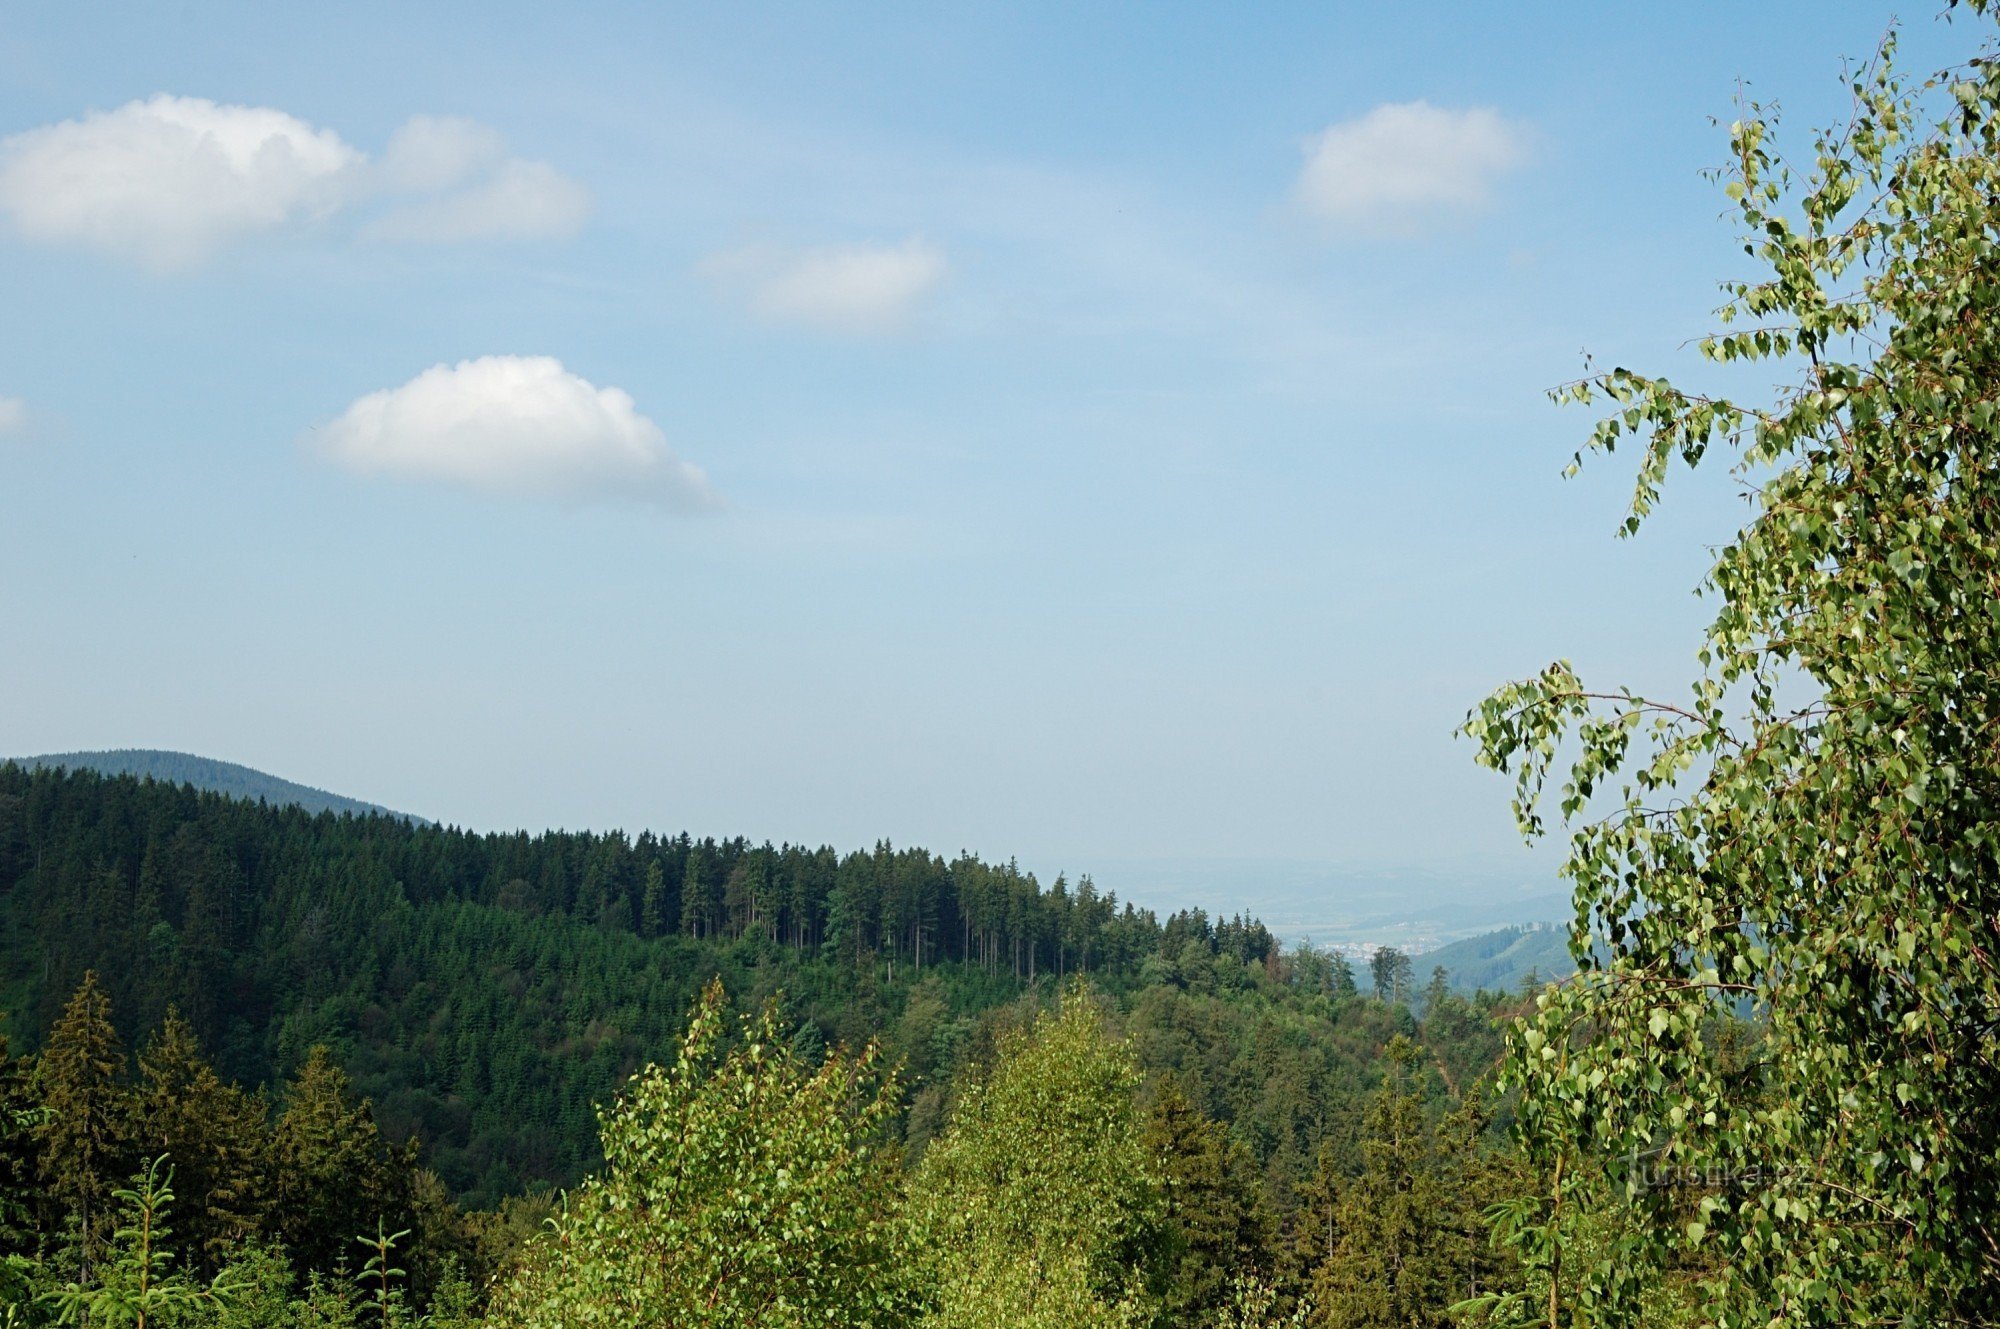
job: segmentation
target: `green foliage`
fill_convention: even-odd
[[[643,1069],[602,1117],[605,1170],[569,1195],[544,1238],[527,1252],[522,1270],[497,1298],[495,1316],[522,1327],[653,1324],[733,1326],[878,1325],[899,1320],[901,1269],[894,1258],[895,1181],[891,1156],[877,1147],[895,1092],[893,1078],[880,1076],[873,1047],[852,1058],[836,1052],[815,1068],[797,1058],[771,1007],[744,1024],[737,1047],[722,1052],[727,1003],[719,984],[710,984],[697,1004],[673,1067]]]
[[[211,1270],[219,1266],[227,1251],[260,1228],[271,1145],[265,1102],[223,1082],[203,1057],[191,1027],[171,1008],[162,1027],[141,1056],[134,1131],[141,1150],[171,1158],[185,1196],[175,1224],[182,1238],[177,1248],[190,1262]]]
[[[1153,1317],[1167,1234],[1161,1168],[1146,1146],[1134,1097],[1140,1078],[1131,1050],[1107,1030],[1102,1013],[1081,987],[1074,987],[1055,1014],[1039,1016],[1031,1027],[1004,1037],[992,1072],[965,1085],[946,1131],[927,1151],[912,1185],[911,1229],[931,1297],[922,1323],[936,1327],[1144,1325]]]
[[[115,1232],[109,1253],[91,1282],[72,1282],[45,1298],[56,1308],[58,1323],[144,1328],[172,1321],[177,1311],[226,1303],[232,1288],[220,1280],[204,1286],[173,1268],[168,1252],[167,1210],[173,1200],[172,1171],[161,1157],[146,1164],[128,1189],[117,1190],[113,1197],[123,1205],[125,1222]]]
[[[1369,961],[1375,996],[1381,1001],[1406,1002],[1413,996],[1414,964],[1410,957],[1394,947],[1383,946],[1376,949]]]
[[[42,1111],[35,1131],[41,1176],[53,1201],[67,1208],[77,1238],[81,1277],[87,1282],[109,1218],[106,1207],[113,1179],[126,1164],[128,1153],[128,1091],[124,1085],[125,1053],[112,1022],[110,1002],[94,971],[88,973],[56,1023],[34,1070],[34,1090]]]
[[[279,1238],[306,1268],[331,1269],[352,1250],[355,1234],[376,1228],[394,1201],[391,1177],[369,1103],[352,1099],[345,1076],[324,1047],[315,1047],[287,1089],[284,1110],[273,1132],[271,1151]]]
[[[1199,1110],[1171,1078],[1160,1086],[1143,1120],[1142,1139],[1147,1154],[1158,1163],[1168,1233],[1167,1276],[1161,1299],[1163,1315],[1174,1325],[1212,1325],[1241,1300],[1237,1284],[1266,1264],[1274,1237],[1273,1222],[1264,1205],[1260,1180],[1247,1147]]]
[[[1509,1271],[1488,1240],[1484,1210],[1495,1199],[1494,1175],[1480,1155],[1481,1124],[1475,1111],[1467,1108],[1436,1130],[1426,1120],[1422,1097],[1417,1091],[1419,1047],[1399,1037],[1387,1048],[1384,1079],[1368,1110],[1362,1146],[1362,1167],[1358,1177],[1323,1180],[1326,1249],[1309,1276],[1315,1323],[1350,1329],[1447,1329],[1450,1306],[1486,1290]]]
[[[1673,700],[1587,687],[1565,662],[1495,693],[1468,720],[1483,762],[1515,773],[1520,824],[1539,835],[1549,782],[1573,831],[1567,871],[1575,886],[1577,980],[1544,993],[1515,1036],[1509,1072],[1540,1199],[1512,1209],[1507,1230],[1547,1294],[1512,1311],[1557,1322],[1635,1323],[1652,1288],[1693,1261],[1710,1264],[1703,1311],[1719,1325],[1990,1324],[2000,1320],[2000,976],[1992,942],[2000,901],[2000,616],[1994,612],[2000,505],[2000,65],[1983,58],[1916,85],[1892,71],[1892,43],[1851,77],[1852,114],[1795,162],[1778,155],[1775,113],[1751,103],[1733,126],[1726,185],[1760,276],[1728,284],[1722,330],[1699,345],[1713,363],[1780,361],[1797,375],[1772,398],[1710,396],[1618,367],[1562,390],[1562,399],[1607,408],[1591,448],[1640,447],[1629,534],[1654,507],[1673,457],[1695,466],[1716,446],[1733,450],[1753,511],[1703,583],[1716,606],[1689,695]],[[1763,1035],[1744,1058],[1717,1047],[1736,1013],[1755,1019]]]
[[[384,1222],[378,1218],[374,1237],[361,1236],[354,1239],[369,1253],[356,1285],[362,1293],[363,1321],[386,1329],[407,1324],[409,1320],[403,1286],[408,1273],[392,1263],[397,1243],[410,1235],[408,1229],[389,1234]]]
[[[1279,946],[1254,919],[1114,912],[1086,881],[1043,890],[1019,871],[881,846],[860,854],[610,835],[483,837],[374,819],[311,818],[151,784],[0,768],[0,970],[50,1018],[79,1001],[124,1018],[145,1052],[130,1090],[119,1054],[102,1059],[106,1138],[171,1157],[180,1177],[172,1266],[192,1277],[223,1269],[240,1287],[230,1305],[186,1313],[177,1329],[475,1323],[498,1269],[509,1296],[560,1295],[560,1260],[596,1261],[661,1239],[643,1199],[666,1154],[637,1124],[669,1112],[703,1123],[675,1194],[723,1195],[737,1153],[810,1177],[849,1226],[824,1229],[728,1198],[681,1207],[700,1240],[675,1241],[677,1286],[717,1280],[723,1253],[809,1270],[798,1249],[846,1249],[814,1287],[867,1277],[859,1297],[828,1292],[822,1306],[862,1323],[977,1322],[994,1314],[1152,1323],[1262,1321],[1293,1315],[1303,1276],[1273,1248],[1321,1151],[1358,1171],[1365,1104],[1387,1039],[1417,1029],[1412,1009],[1360,996],[1338,955]],[[995,1090],[1065,973],[1088,969],[1117,1088],[1041,1054],[1032,1080],[1113,1108],[1111,1137],[1084,1136],[1085,1173],[1040,1144],[1020,1175],[973,1178],[980,1213],[1019,1209],[1053,1237],[989,1221],[968,1256],[902,1240],[923,1229],[897,1215],[901,1169],[993,1155],[972,1137],[1029,1139],[1030,1094]],[[759,1016],[738,1047],[727,1013],[705,1063],[655,1087],[603,1137],[624,1159],[556,1208],[546,1191],[508,1195],[529,1177],[564,1181],[600,1155],[575,1130],[653,1048],[678,1038],[687,1002],[716,974]],[[782,1161],[775,1124],[738,1109],[795,1100],[772,1087],[821,1075],[826,1049],[880,1032],[883,1051],[827,1065],[897,1065],[908,1103],[866,1069],[835,1120],[831,1086],[782,1148],[848,1140],[816,1173]],[[1427,1124],[1494,1056],[1496,997],[1427,1001],[1424,1040],[1447,1073],[1422,1079]],[[82,1275],[71,1207],[45,1185],[16,1186],[33,1219],[0,1242],[37,1289]],[[49,1001],[46,986],[97,955],[117,964],[94,998]],[[356,1234],[406,1232],[383,1265],[409,1272],[368,1284]],[[30,1113],[40,1101],[15,1064],[0,1063],[0,1093]],[[211,1063],[263,1084],[294,1067],[272,1110]],[[682,883],[693,883],[704,936],[679,935]],[[741,1283],[793,1304],[819,1294],[767,1278]],[[538,1234],[552,1215],[557,1230],[605,1238],[560,1250]],[[1098,1200],[1115,1238],[1079,1219],[1075,1205]],[[505,1197],[491,1214],[460,1210],[466,1195]],[[940,1187],[918,1206],[935,1219],[951,1212]],[[1137,1133],[1137,1171],[1111,1166]],[[1033,1109],[1072,1130],[1054,1099]],[[733,1101],[726,1084],[765,1084]]]
[[[17,1086],[4,1041],[0,1039],[0,1090],[8,1091],[0,1095],[0,1166],[6,1169],[0,1176],[0,1310],[6,1313],[0,1320],[0,1329],[13,1329],[22,1323],[21,1310],[37,1301],[39,1269],[35,1263],[11,1247],[23,1244],[20,1226],[28,1216],[27,1194],[24,1182],[27,1157],[15,1149],[16,1142],[23,1141],[42,1114],[21,1104],[15,1090]]]
[[[293,1329],[300,1322],[302,1303],[294,1297],[294,1276],[291,1262],[283,1253],[260,1243],[244,1243],[233,1248],[216,1281],[230,1288],[225,1300],[183,1309],[175,1319],[173,1329]]]
[[[1298,1302],[1288,1312],[1282,1308],[1282,1298],[1275,1285],[1254,1275],[1239,1275],[1232,1281],[1230,1298],[1214,1321],[1216,1329],[1305,1329],[1310,1324],[1313,1310],[1310,1302]]]

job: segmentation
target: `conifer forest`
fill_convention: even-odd
[[[1716,256],[1723,305],[1669,376],[1599,363],[1553,391],[1580,470],[1629,486],[1623,537],[1679,540],[1663,517],[1682,489],[1722,472],[1740,504],[1733,535],[1702,554],[1700,639],[1676,681],[1643,688],[1564,659],[1460,702],[1459,752],[1526,837],[1560,858],[1574,974],[1467,991],[1413,948],[1307,945],[1230,905],[1172,910],[940,845],[820,846],[713,837],[728,827],[498,833],[432,823],[310,789],[303,807],[229,766],[229,786],[0,760],[0,1328],[327,1329],[628,1326],[1470,1329],[2000,1325],[2000,9],[1964,0],[1939,20],[1951,64],[1916,63],[1896,28],[1842,73],[1844,118],[1812,130],[1748,95],[1714,134],[1714,193],[1742,244]],[[1654,261],[1637,249],[1602,282],[1643,286]],[[1573,569],[1554,569],[1537,594],[1560,599]]]

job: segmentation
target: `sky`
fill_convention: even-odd
[[[1452,730],[1491,687],[1565,656],[1592,678],[1669,689],[1690,678],[1703,611],[1690,589],[1746,509],[1725,474],[1685,476],[1639,540],[1615,539],[1631,474],[1622,456],[1560,478],[1591,421],[1544,395],[1595,360],[1700,377],[1687,348],[1744,260],[1712,183],[1737,92],[1780,103],[1794,135],[1842,111],[1841,60],[1870,52],[1893,13],[1868,4],[621,4],[10,4],[0,33],[0,753],[150,746],[197,752],[472,828],[627,827],[857,847],[882,839],[1081,874],[1146,903],[1189,891],[1224,909],[1268,907],[1282,890],[1423,881],[1483,903],[1550,888],[1553,855],[1519,845],[1500,780]],[[1927,69],[1970,51],[1975,32],[1906,11],[1906,62]]]

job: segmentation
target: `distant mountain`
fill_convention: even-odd
[[[105,775],[128,775],[167,783],[191,785],[198,789],[253,802],[260,799],[274,806],[296,806],[314,814],[323,811],[356,815],[382,814],[420,825],[431,825],[426,819],[289,781],[242,765],[171,751],[141,749],[62,753],[4,759],[31,770],[43,767],[93,771]]]
[[[1568,949],[1568,927],[1561,924],[1541,924],[1505,928],[1455,942],[1412,957],[1420,981],[1436,966],[1444,966],[1455,989],[1512,990],[1532,973],[1544,981],[1565,977],[1576,970]]]

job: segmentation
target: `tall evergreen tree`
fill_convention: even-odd
[[[350,1253],[357,1236],[374,1230],[392,1201],[389,1174],[370,1103],[350,1098],[347,1078],[325,1046],[315,1046],[286,1091],[284,1110],[274,1129],[271,1150],[278,1230],[283,1242],[304,1268],[333,1268]]]
[[[1216,1323],[1232,1303],[1234,1285],[1241,1276],[1272,1273],[1273,1226],[1261,1202],[1262,1187],[1249,1151],[1192,1103],[1177,1081],[1171,1078],[1162,1083],[1144,1120],[1142,1140],[1160,1170],[1165,1215],[1171,1234],[1168,1275],[1162,1299],[1162,1312],[1174,1325],[1197,1326]]]
[[[128,1135],[129,1091],[125,1083],[126,1056],[112,1021],[111,1002],[94,971],[88,971],[59,1016],[35,1065],[32,1087],[43,1114],[35,1128],[39,1171],[50,1199],[68,1214],[78,1245],[80,1275],[86,1282],[111,1220],[108,1202],[115,1184],[125,1175],[130,1156]]]
[[[184,1198],[176,1204],[177,1247],[193,1265],[212,1271],[220,1267],[231,1245],[258,1229],[266,1198],[265,1185],[271,1144],[263,1101],[222,1080],[203,1057],[194,1031],[173,1008],[141,1056],[135,1131],[140,1152],[148,1158],[166,1157],[172,1166],[177,1192]]]
[[[1416,1080],[1420,1049],[1399,1035],[1386,1048],[1387,1067],[1365,1119],[1360,1176],[1344,1181],[1321,1181],[1322,1194],[1331,1193],[1325,1256],[1311,1272],[1310,1289],[1318,1323],[1343,1329],[1451,1329],[1450,1306],[1489,1290],[1504,1267],[1487,1234],[1483,1209],[1493,1198],[1478,1183],[1486,1174],[1478,1167],[1477,1146],[1462,1117],[1442,1131],[1428,1123]]]
[[[654,859],[647,864],[642,897],[641,924],[643,934],[649,937],[664,936],[670,929],[669,907],[664,869],[658,860]]]

